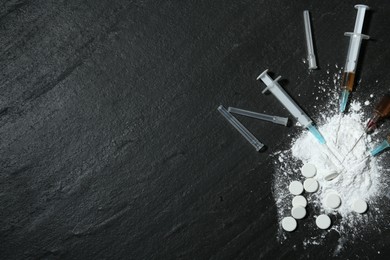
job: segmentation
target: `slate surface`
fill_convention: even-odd
[[[289,115],[274,98],[260,94],[264,86],[255,80],[258,74],[267,68],[284,79],[283,86],[316,121],[321,115],[317,105],[328,103],[327,97],[313,98],[314,84],[327,77],[326,70],[336,74],[335,64],[344,65],[348,41],[342,34],[353,29],[356,11],[353,7],[356,1],[143,1],[105,0],[93,1],[1,0],[0,19],[0,255],[2,259],[186,259],[329,258],[333,253],[339,236],[333,232],[327,236],[325,245],[303,248],[304,228],[296,231],[282,244],[276,240],[278,225],[272,192],[274,152],[288,147],[292,137],[302,130],[297,127],[286,128],[244,118],[239,119],[269,147],[265,152],[258,153],[226,123],[216,110],[219,103],[279,115]],[[364,31],[375,39],[364,43],[358,78],[362,80],[353,97],[363,100],[372,92],[378,98],[389,89],[389,24],[390,6],[386,0],[364,2],[373,7]],[[384,257],[389,254],[389,227],[384,225],[379,233],[372,233],[346,243],[340,257],[350,259]],[[305,8],[311,11],[316,49],[320,70],[310,73],[304,63],[305,48],[302,12]],[[387,215],[389,198],[384,197],[382,211]]]

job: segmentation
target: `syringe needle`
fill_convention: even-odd
[[[256,151],[260,151],[264,146],[264,144],[259,141],[256,137],[254,137],[252,133],[246,128],[232,115],[221,105],[217,108],[217,109],[233,127],[236,128],[245,139],[255,147]]]
[[[367,156],[362,159],[361,160],[356,166],[351,169],[347,169],[351,172],[353,172],[355,168],[359,167],[363,162],[364,164],[366,160],[370,157],[372,156],[369,154]],[[346,172],[346,171],[345,167],[340,174],[342,174]]]
[[[336,159],[337,163],[344,169],[345,168],[342,163],[342,162],[330,148],[327,144],[324,144],[323,147],[325,147],[325,148],[334,159]],[[331,158],[329,158],[334,165],[336,166],[337,164],[334,163]]]
[[[341,121],[343,116],[341,113],[339,117],[338,125],[336,133],[336,138],[335,142],[337,146],[338,143],[339,134],[341,123]]]
[[[360,137],[358,139],[353,146],[344,157],[344,160],[343,158],[342,163],[344,162],[347,157],[353,150],[365,134],[365,133],[366,132],[362,133]]]

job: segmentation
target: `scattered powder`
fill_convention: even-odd
[[[370,94],[370,98],[373,98],[375,96],[372,94]]]
[[[327,98],[321,108],[319,104],[317,111],[320,115],[316,123],[327,142],[326,146],[320,144],[307,130],[303,129],[295,138],[288,149],[276,152],[274,183],[273,191],[276,203],[279,221],[283,218],[291,215],[291,202],[294,195],[289,194],[288,186],[291,181],[296,180],[303,182],[305,178],[301,174],[300,169],[304,163],[314,164],[317,168],[316,180],[320,183],[320,189],[314,194],[304,194],[308,201],[308,218],[299,221],[299,228],[305,228],[311,230],[307,239],[303,241],[303,247],[322,245],[326,243],[327,233],[336,232],[340,235],[338,243],[335,247],[334,255],[339,254],[344,249],[344,244],[351,243],[358,237],[362,237],[365,232],[381,232],[379,222],[389,226],[389,222],[379,209],[378,205],[385,195],[390,198],[390,193],[386,195],[387,180],[383,177],[390,171],[386,169],[385,157],[381,156],[373,158],[369,155],[369,151],[378,143],[381,137],[376,138],[376,134],[367,135],[363,132],[367,117],[362,110],[362,103],[354,99],[350,104],[348,113],[341,116],[338,112],[338,101],[339,89],[337,85],[341,76],[341,71],[336,64],[336,71],[332,78],[328,78],[317,83],[318,93]],[[336,192],[341,198],[343,204],[336,210],[325,207],[324,198],[330,192]],[[320,214],[328,214],[332,220],[332,227],[328,230],[320,230],[316,227],[315,218]],[[359,214],[352,211],[352,203],[357,199],[363,199],[369,204],[369,211],[365,214]],[[331,181],[324,180],[324,175],[333,170],[340,172],[339,176]],[[281,243],[288,237],[280,226],[278,238]],[[288,238],[294,240],[294,232]],[[358,140],[359,141],[351,152],[350,150]]]
[[[368,100],[364,102],[365,107],[366,106],[370,105],[370,100],[369,102]]]
[[[360,111],[361,107],[362,107],[360,102],[352,102],[350,105],[350,110],[354,111],[352,112]]]

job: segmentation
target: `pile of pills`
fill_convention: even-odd
[[[301,195],[304,191],[307,193],[312,193],[316,192],[319,188],[319,184],[315,178],[317,170],[315,165],[309,163],[304,165],[301,169],[302,175],[306,178],[303,184],[298,181],[292,181],[289,186],[289,190],[291,194],[295,195],[292,202],[291,216],[286,217],[282,219],[282,228],[286,231],[290,232],[295,230],[297,226],[297,220],[303,219],[307,213],[306,209],[307,201],[305,197]],[[331,192],[326,195],[324,202],[325,206],[328,208],[336,210],[339,208],[342,202],[340,196],[335,192]],[[315,223],[321,229],[328,229],[331,225],[331,220],[329,216],[325,214],[317,216]],[[361,214],[365,212],[368,208],[367,203],[363,200],[359,199],[354,202],[352,206],[354,211]],[[331,172],[325,175],[325,179],[328,181],[333,179],[338,176],[338,172]]]

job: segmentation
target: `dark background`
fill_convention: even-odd
[[[47,0],[27,1],[0,1],[0,254],[2,259],[38,258],[43,259],[69,258],[86,259],[186,259],[329,258],[337,245],[338,235],[333,233],[326,237],[321,245],[304,248],[301,243],[306,237],[306,230],[302,228],[293,233],[282,244],[275,239],[279,226],[272,193],[275,156],[271,153],[288,148],[293,136],[302,130],[297,127],[286,128],[246,118],[238,117],[269,149],[258,154],[223,118],[215,109],[221,104],[284,116],[289,116],[273,96],[262,96],[263,85],[254,79],[266,68],[285,79],[283,85],[311,116],[315,120],[320,120],[321,110],[318,105],[326,105],[329,100],[326,95],[315,100],[312,94],[316,82],[327,78],[326,69],[333,75],[344,64],[348,45],[344,32],[353,30],[356,14],[355,1],[177,1]],[[352,98],[363,100],[371,93],[377,99],[389,89],[390,6],[386,0],[364,2],[372,7],[363,31],[374,39],[363,43],[359,78],[361,82]],[[352,259],[382,257],[389,253],[389,226],[383,225],[380,230],[346,242],[340,257]],[[318,62],[321,69],[310,73],[303,61],[306,55],[302,12],[310,9]],[[384,197],[384,204],[388,206],[389,198]],[[382,211],[389,213],[384,205]]]

